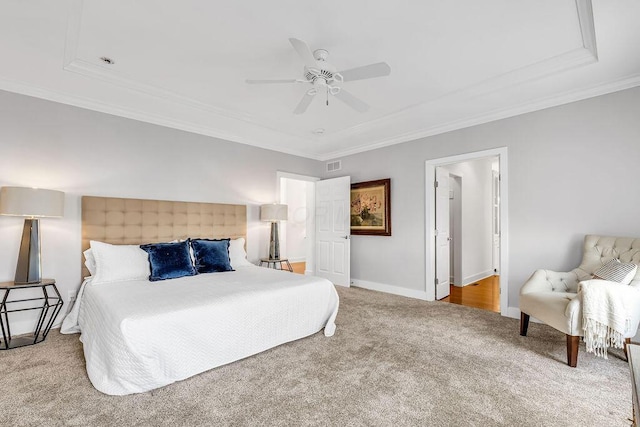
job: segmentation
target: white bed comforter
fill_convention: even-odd
[[[64,321],[61,331],[65,333],[81,332],[88,375],[96,389],[109,395],[123,395],[151,390],[263,351],[281,344],[311,335],[323,329],[326,336],[333,336],[339,301],[337,293],[332,283],[324,279],[257,267],[242,267],[233,272],[205,274],[159,282],[131,281],[94,285],[88,280],[84,283],[75,306]]]

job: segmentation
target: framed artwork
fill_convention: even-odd
[[[382,179],[378,180],[351,184],[350,222],[352,235],[372,235],[391,236],[391,210],[390,187],[390,179]]]

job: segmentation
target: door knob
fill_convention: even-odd
[[[342,237],[347,240],[350,239],[350,236],[348,235]]]

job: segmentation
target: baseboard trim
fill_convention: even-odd
[[[506,317],[514,318],[516,319],[520,319],[520,312],[519,308],[515,307],[508,307],[506,314]]]
[[[351,278],[351,282],[352,286],[386,293],[403,296],[411,298],[423,300],[427,300],[427,295],[425,291],[415,290],[397,286],[374,282]]]
[[[492,277],[495,273],[493,269],[491,269],[467,277],[463,279],[463,281],[462,286],[466,286],[477,282],[488,277]]]

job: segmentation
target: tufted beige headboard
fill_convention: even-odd
[[[89,249],[90,239],[113,244],[137,244],[163,242],[190,237],[195,238],[231,238],[246,237],[247,222],[246,217],[246,205],[166,201],[82,196],[82,251]],[[82,277],[89,276],[82,258]]]

